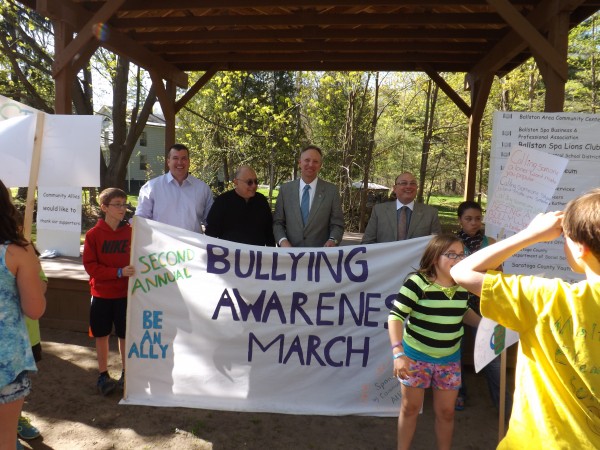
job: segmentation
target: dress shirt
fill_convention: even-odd
[[[402,203],[398,200],[396,200],[396,210],[400,209],[402,206],[406,206],[410,209],[410,213],[408,214],[407,219],[410,219],[410,214],[413,212],[415,203],[414,200],[407,204],[404,204]]]
[[[140,190],[136,215],[163,223],[186,229],[195,232],[202,233],[202,224],[206,222],[206,217],[213,203],[213,197],[210,187],[204,182],[189,174],[180,186],[169,172],[147,182]]]

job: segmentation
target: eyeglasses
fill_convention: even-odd
[[[448,253],[443,254],[443,256],[445,256],[449,259],[453,260],[458,259],[463,259],[467,257],[467,255],[463,253],[459,254],[450,252]]]
[[[418,186],[417,182],[413,181],[410,182],[406,181],[400,181],[402,182],[395,183],[395,185],[404,187],[409,186],[414,187]]]
[[[249,186],[255,185],[258,186],[258,179],[251,179],[245,180],[237,179],[240,181],[248,185]]]
[[[110,203],[109,202],[108,206],[112,206],[118,209],[125,208],[127,207],[127,204]]]

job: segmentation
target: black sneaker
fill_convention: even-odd
[[[117,386],[115,381],[106,373],[104,374],[100,374],[97,381],[97,386],[98,392],[104,396],[106,396],[110,394],[114,391]]]

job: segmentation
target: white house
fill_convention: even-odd
[[[142,185],[148,180],[164,173],[165,131],[165,120],[163,116],[159,114],[151,114],[141,135],[132,153],[128,167],[126,178],[127,186],[129,193],[137,193]],[[112,143],[113,135],[112,112],[109,106],[104,106],[96,113],[103,116],[101,148],[106,160],[108,160],[109,144]]]

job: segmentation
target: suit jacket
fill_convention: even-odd
[[[284,237],[295,247],[322,247],[330,237],[340,242],[343,236],[344,220],[339,193],[337,187],[331,183],[318,179],[316,189],[306,225],[303,225],[300,207],[300,180],[298,179],[284,184],[280,187],[273,218],[273,228],[276,244]]]
[[[364,233],[361,243],[365,244],[397,241],[397,216],[396,201],[390,201],[384,203],[376,204],[373,209],[367,226]],[[415,203],[410,220],[407,236],[408,239],[442,233],[438,215],[437,209],[426,204]]]

